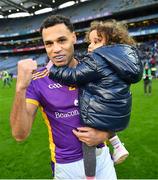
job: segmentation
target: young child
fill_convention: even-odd
[[[121,163],[128,157],[129,153],[124,146],[124,145],[121,141],[119,137],[113,132],[113,134],[111,131],[109,141],[111,144],[113,148],[113,151],[112,158],[115,164],[119,164]],[[105,45],[105,39],[102,37],[98,36],[97,29],[97,25],[99,29],[99,24],[100,24],[100,28],[103,27],[103,24],[101,25],[102,22],[99,22],[95,21],[91,23],[91,26],[89,31],[88,33],[87,31],[86,40],[89,44],[88,48],[88,52],[91,53],[97,48],[101,47],[101,46]],[[133,42],[134,44],[134,39]]]
[[[128,32],[126,26],[114,20],[103,22],[93,22],[89,30],[87,35],[89,43],[90,43],[88,48],[89,54],[87,54],[83,60],[81,60],[75,68],[71,68],[66,66],[62,67],[57,67],[53,65],[50,71],[49,77],[52,79],[67,85],[72,85],[76,84],[79,88],[79,101],[81,120],[84,125],[92,127],[101,130],[110,132],[112,138],[109,140],[114,147],[114,153],[113,158],[115,163],[118,163],[125,159],[128,155],[128,151],[124,148],[118,137],[115,133],[116,132],[124,130],[128,125],[130,118],[131,108],[132,102],[132,98],[130,90],[130,85],[137,82],[142,79],[143,68],[142,64],[139,58],[137,50],[134,46],[135,46],[135,41],[130,37]]]

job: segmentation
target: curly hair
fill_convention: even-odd
[[[90,28],[86,35],[86,41],[89,42],[89,35],[91,31],[95,30],[97,31],[97,35],[102,38],[105,37],[106,40],[105,45],[123,44],[125,44],[134,46],[136,45],[136,41],[130,36],[127,27],[127,25],[121,22],[117,21],[113,19],[112,20],[104,21],[93,21],[90,26]]]

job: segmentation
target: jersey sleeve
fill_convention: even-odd
[[[37,106],[39,106],[40,102],[39,104],[39,97],[37,92],[36,91],[35,85],[33,81],[33,79],[27,89],[26,94],[26,102],[33,104]]]

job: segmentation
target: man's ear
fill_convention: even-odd
[[[74,45],[77,41],[77,38],[75,32],[73,32],[73,39]]]

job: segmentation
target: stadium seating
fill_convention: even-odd
[[[82,3],[78,5],[71,6],[67,8],[61,9],[56,10],[50,13],[46,13],[41,15],[37,15],[29,17],[13,19],[0,19],[0,53],[3,55],[0,55],[0,71],[6,69],[12,72],[16,73],[16,68],[17,62],[21,59],[29,58],[33,58],[38,61],[38,65],[42,65],[46,63],[47,58],[45,53],[41,54],[41,48],[43,51],[42,41],[38,31],[40,26],[42,22],[48,15],[55,14],[62,14],[66,16],[70,17],[76,28],[75,31],[79,33],[77,44],[80,50],[80,44],[84,43],[83,36],[85,35],[81,32],[85,32],[87,29],[91,20],[98,19],[105,19],[114,15],[119,12],[127,12],[133,9],[141,7],[145,7],[149,6],[154,5],[158,2],[155,0],[117,0],[117,4],[115,0],[106,1],[102,0],[94,0],[93,1],[89,1]],[[142,27],[135,27],[129,28],[129,32],[134,36],[140,36],[145,35],[154,34],[158,33],[158,24],[153,24],[155,25],[150,25]],[[158,13],[148,15],[144,16],[140,16],[129,18],[126,16],[122,16],[122,20],[123,20],[129,23],[134,22],[139,22],[147,19],[158,18]],[[81,57],[82,55],[81,51],[77,49],[77,55]],[[20,55],[21,51],[25,55]],[[82,52],[86,50],[82,50]]]
[[[45,64],[47,60],[47,58],[46,54],[42,53],[44,54],[34,54],[20,55],[16,55],[4,56],[0,56],[0,71],[4,70],[8,70],[7,71],[12,73],[15,74],[17,73],[17,64],[19,60],[24,59],[31,58],[36,60],[39,67],[40,66],[41,66]]]
[[[156,1],[152,0],[138,0],[140,1],[132,0],[117,0],[117,4],[115,0],[106,1],[104,0],[99,0],[99,4],[97,0],[92,0],[94,1],[89,1],[84,3],[79,6],[75,6],[63,9],[58,9],[57,13],[62,14],[70,17],[74,23],[83,21],[88,20],[90,20],[101,17],[105,17],[119,11],[123,11],[129,9],[133,9],[137,7],[146,6],[150,4],[150,5],[156,3]],[[39,29],[40,25],[44,19],[44,18],[53,13],[46,13],[46,14],[31,16],[33,17],[18,18],[17,20],[13,19],[8,19],[6,23],[5,19],[0,19],[0,27],[1,25],[0,32],[0,37],[8,37],[22,35],[36,32]],[[56,13],[57,12],[53,12],[54,13]]]

